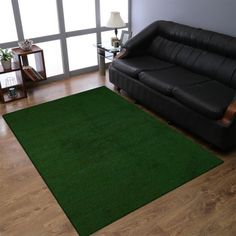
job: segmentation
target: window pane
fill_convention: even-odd
[[[119,11],[122,19],[124,20],[124,22],[128,23],[128,0],[118,0],[120,1],[114,0],[101,0],[101,6],[100,4],[101,12],[101,25],[104,26],[105,26],[109,18],[111,10],[112,11]]]
[[[102,42],[111,42],[111,38],[114,37],[115,37],[115,33],[114,30],[108,30],[110,31],[105,31],[101,33],[101,36]],[[117,34],[118,39],[120,39],[122,30],[124,30],[128,31],[128,28],[121,28],[123,29],[118,29],[118,36]]]
[[[38,1],[26,0],[19,0],[19,3],[22,21],[23,26],[24,36],[26,38],[30,38],[50,35],[59,33],[58,20],[57,11],[56,0],[42,0]]]
[[[1,1],[1,11],[0,15],[1,29],[0,43],[4,43],[13,41],[17,41],[17,35],[14,18],[12,7],[11,0],[3,0],[5,1]]]
[[[47,77],[54,76],[54,75],[63,74],[63,67],[62,58],[60,41],[58,40],[56,40],[54,41],[45,42],[41,43],[37,43],[37,47],[38,46],[43,49],[45,62],[46,71]],[[29,61],[29,64],[33,67],[35,67],[35,63],[34,56],[29,55],[28,57]]]
[[[79,36],[68,38],[67,41],[70,71],[74,70],[88,67],[92,66],[97,65],[97,58],[96,47],[94,46],[96,43],[96,34],[91,34],[87,35]]]
[[[103,43],[111,42],[111,38],[114,37],[115,37],[115,33],[114,30],[109,30],[111,31],[105,31],[101,33],[101,38]],[[118,30],[118,39],[120,36],[120,30]]]
[[[73,31],[78,30],[91,28],[95,28],[96,27],[95,12],[95,1],[93,0],[63,0],[65,23],[66,31]]]
[[[0,79],[1,87],[4,88],[10,87],[15,85],[19,84],[19,82],[17,78],[16,72],[10,72],[8,73],[0,74]]]

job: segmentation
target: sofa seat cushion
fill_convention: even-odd
[[[172,96],[172,90],[178,86],[189,85],[200,83],[211,80],[210,78],[192,72],[186,69],[179,67],[172,67],[172,68],[156,71],[141,72],[139,76],[139,80],[149,87],[157,91],[169,96]]]
[[[224,85],[219,82],[213,80],[202,83],[196,84],[195,85],[178,87],[173,90],[173,96],[180,102],[190,108],[200,113],[209,118],[217,120],[222,118],[228,106],[234,98],[235,94],[235,90]]]
[[[159,69],[168,68],[174,66],[173,64],[157,59],[151,56],[141,56],[143,57],[138,57],[123,59],[117,59],[113,61],[113,66],[117,69],[133,77],[138,78],[138,74],[142,71],[159,70]]]

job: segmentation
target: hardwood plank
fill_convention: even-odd
[[[191,235],[198,236],[211,235],[218,236],[231,236],[236,235],[236,151],[225,153],[221,153],[216,150],[210,149],[226,162],[223,164],[191,181],[128,215],[93,234],[96,235],[133,235],[138,236],[148,235],[169,236],[176,235],[187,236]],[[18,235],[30,236],[45,235],[61,235],[70,236],[78,235],[73,227],[22,148],[9,128],[1,115],[0,120],[0,236],[13,236]],[[104,85],[112,89],[114,88],[108,81],[107,77],[101,76],[97,73],[90,73],[65,80],[40,84],[30,89],[28,98],[6,104],[0,104],[0,115],[35,105]],[[192,139],[209,149],[208,145],[176,127],[171,127],[187,135]],[[126,97],[126,93],[122,92],[122,96]],[[156,116],[158,120],[163,120]]]

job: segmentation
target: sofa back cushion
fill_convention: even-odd
[[[236,59],[236,38],[234,37],[210,31],[192,27],[168,21],[157,21],[156,24],[158,25],[156,33],[156,36],[159,35],[169,40],[185,44],[186,45],[201,49],[210,51],[214,53],[223,55],[231,58]]]
[[[149,46],[148,53],[155,57],[171,62],[184,67],[194,72],[208,76],[221,82],[231,87],[236,88],[236,39],[233,37],[223,35],[209,31],[194,28],[178,24],[177,23],[161,21],[157,31],[157,35],[153,40]]]

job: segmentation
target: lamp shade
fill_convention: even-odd
[[[112,13],[111,11],[110,17],[106,25],[107,27],[112,28],[117,28],[126,26],[125,22],[122,19],[120,15],[120,12],[117,12],[113,11]]]

